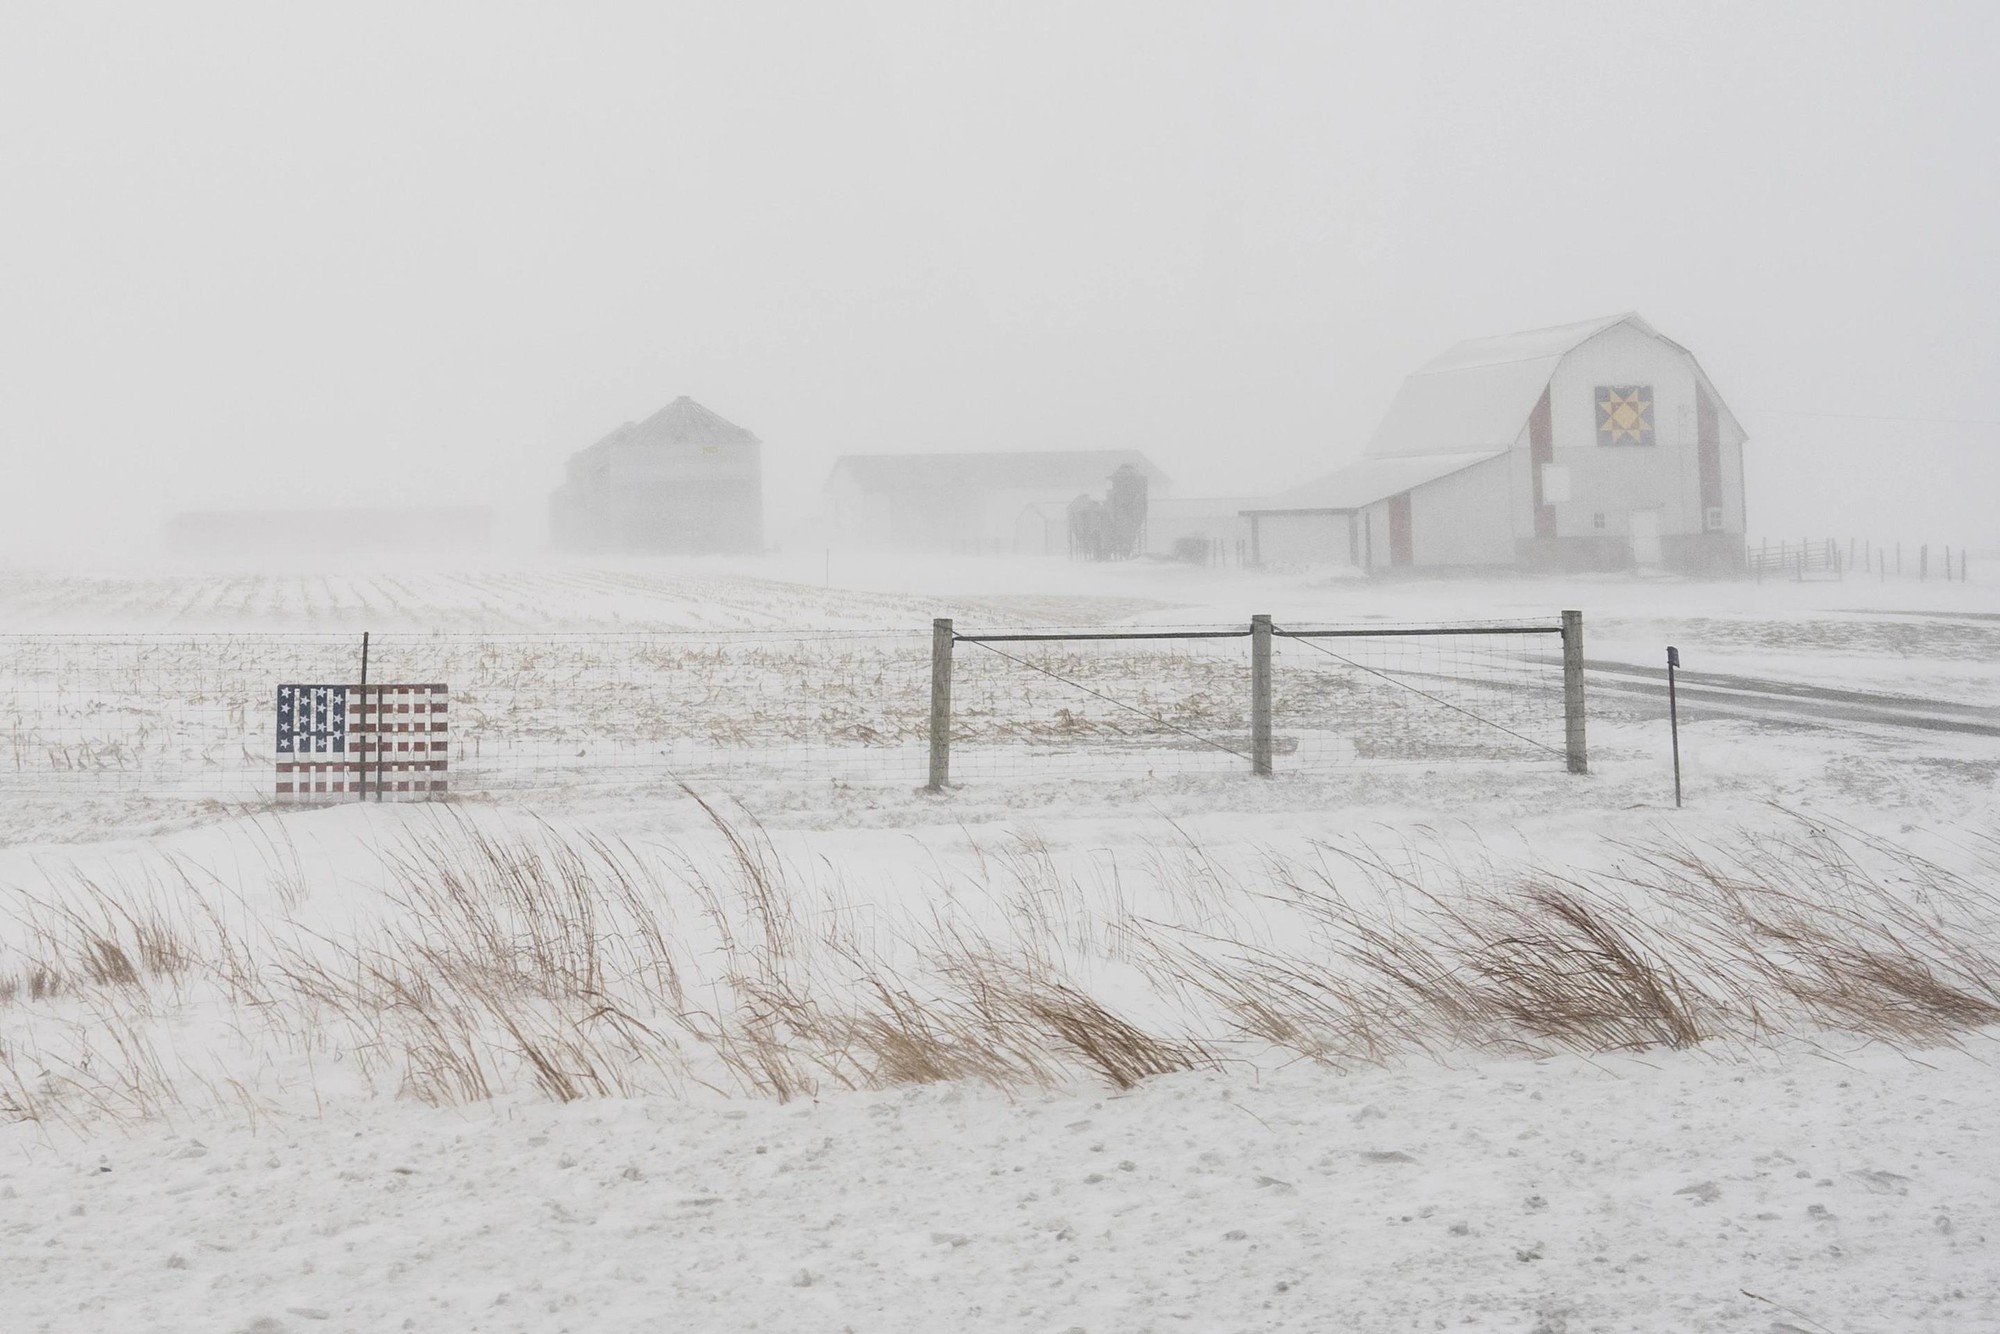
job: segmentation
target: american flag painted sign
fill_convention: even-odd
[[[280,684],[276,707],[276,796],[282,801],[306,802],[365,799],[425,799],[444,795],[448,789],[449,722],[448,687],[443,684],[324,685]]]

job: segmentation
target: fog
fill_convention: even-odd
[[[1407,372],[1458,339],[1633,310],[1693,350],[1748,430],[1749,533],[1998,543],[2000,119],[1990,67],[2000,22],[1990,4],[1036,5],[88,6],[12,2],[0,14],[0,548],[15,557],[142,547],[181,508],[495,504],[511,543],[532,549],[566,456],[684,393],[763,437],[772,536],[780,542],[843,451],[1143,448],[1190,494],[1283,488],[1352,459]]]

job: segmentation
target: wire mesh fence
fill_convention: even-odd
[[[446,683],[450,692],[450,792],[524,791],[718,775],[912,784],[922,782],[929,666],[925,635],[901,632],[805,634],[551,635],[391,635],[371,637],[368,677],[378,691],[398,683]],[[277,776],[279,686],[300,683],[357,689],[362,678],[359,636],[0,636],[0,710],[7,728],[0,764],[0,790],[16,797],[110,792],[237,802],[270,799]]]
[[[1282,626],[1273,635],[1273,744],[1282,765],[1321,772],[1357,764],[1423,766],[1449,762],[1567,762],[1564,678],[1559,653],[1560,626],[1525,628],[1483,622],[1452,626],[1393,627],[1366,631],[1327,626]]]
[[[1254,717],[1254,629],[1209,627],[1133,632],[1020,631],[954,634],[950,774],[955,781],[1072,775],[1151,776],[1210,773],[1329,772],[1352,766],[1427,766],[1447,762],[1568,761],[1565,681],[1560,649],[1560,622],[1533,625],[1481,622],[1355,628],[1319,625],[1275,625],[1270,633],[1269,725]]]
[[[1268,671],[1258,672],[1258,638],[1247,625],[1104,631],[943,632],[948,708],[936,715],[937,631],[694,632],[615,634],[402,634],[370,636],[365,679],[359,635],[0,635],[0,794],[12,809],[116,797],[258,805],[279,799],[394,795],[382,774],[397,755],[396,709],[434,698],[448,755],[437,764],[441,795],[484,796],[655,785],[708,778],[920,787],[937,777],[931,718],[948,718],[951,783],[1339,771],[1346,767],[1562,760],[1567,715],[1560,625],[1275,626],[1266,638]],[[298,760],[311,759],[319,789],[294,793],[287,783]],[[341,709],[364,729],[344,756],[337,740]],[[353,774],[375,763],[373,791]]]
[[[961,636],[952,667],[952,776],[962,782],[1025,777],[1137,777],[1250,771],[1250,643],[1247,632],[1207,629],[1149,632],[1147,638],[1094,638],[1064,632],[1018,631],[999,638]]]

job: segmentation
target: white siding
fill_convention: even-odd
[[[1564,358],[1550,385],[1555,462],[1571,471],[1572,499],[1556,506],[1558,537],[1626,536],[1629,510],[1661,509],[1661,533],[1669,537],[1703,532],[1700,492],[1695,369],[1686,354],[1625,324],[1588,340]],[[1653,394],[1655,445],[1598,445],[1596,390],[1602,385],[1649,384]],[[1726,440],[1724,456],[1725,496],[1740,512],[1741,489]],[[1605,515],[1605,528],[1595,527],[1594,515]]]
[[[1257,536],[1259,557],[1266,566],[1305,565],[1351,565],[1350,528],[1351,516],[1340,511],[1297,514],[1268,513],[1259,516]]]
[[[1391,563],[1389,505],[1386,500],[1371,505],[1354,517],[1360,528],[1360,540],[1364,555],[1363,565],[1368,568],[1387,568]]]
[[[1510,491],[1518,470],[1510,466],[1511,454],[1417,487],[1411,494],[1412,559],[1416,566],[1505,565],[1515,561],[1514,530],[1509,518],[1513,507]]]
[[[1740,537],[1748,531],[1743,470],[1743,448],[1746,439],[1728,414],[1720,414],[1721,469],[1724,504],[1724,529]]]

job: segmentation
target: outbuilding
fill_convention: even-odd
[[[1157,497],[1166,485],[1166,476],[1137,450],[1109,449],[907,454],[846,455],[836,461],[825,485],[825,508],[834,541],[846,547],[965,554],[1061,554],[1071,550],[1069,506],[1083,495],[1108,500],[1117,477],[1138,488],[1142,525],[1146,496]]]
[[[1359,461],[1247,509],[1253,563],[1424,569],[1516,567],[1581,571],[1647,567],[1706,574],[1731,573],[1743,566],[1743,430],[1691,353],[1629,313],[1586,322],[1460,343],[1408,377]]]
[[[692,553],[756,553],[763,545],[761,441],[748,430],[726,420],[684,395],[643,421],[626,423],[569,459],[564,482],[551,498],[551,535],[556,547],[569,550]]]

